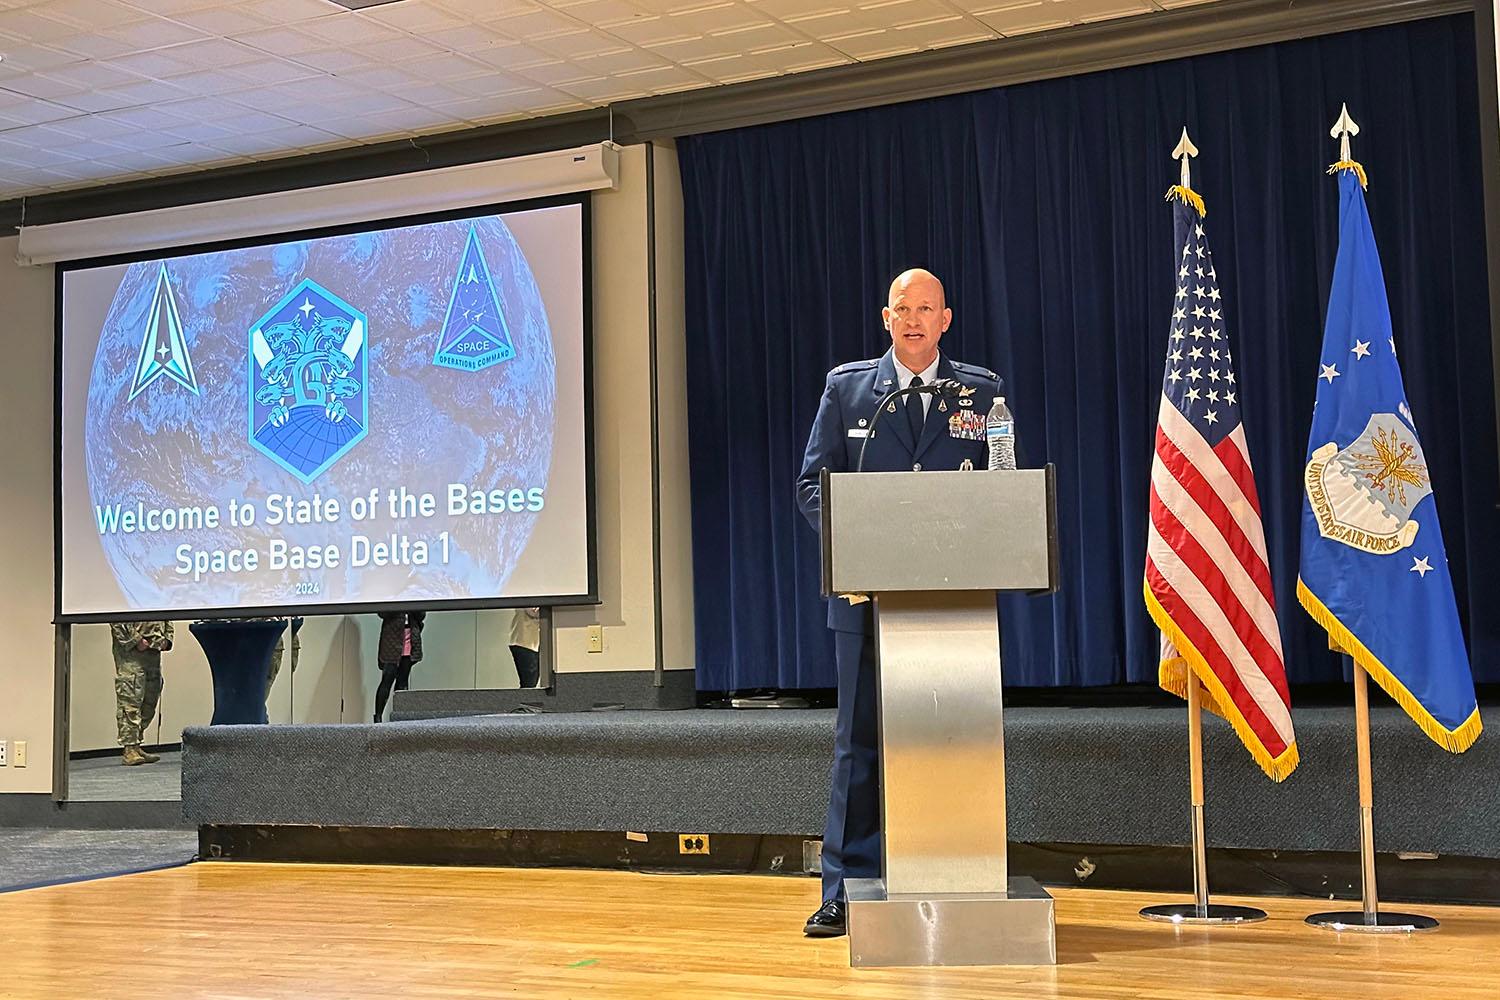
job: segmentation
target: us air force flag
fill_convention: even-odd
[[[1357,164],[1345,159],[1336,165],[1340,190],[1340,240],[1330,293],[1317,393],[1305,468],[1298,597],[1305,608],[1327,630],[1332,644],[1342,648],[1438,743],[1454,753],[1467,749],[1482,731],[1471,673],[1460,627],[1429,473],[1412,413],[1405,396],[1382,273]]]

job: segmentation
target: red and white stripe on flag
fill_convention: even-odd
[[[1164,688],[1186,698],[1189,669],[1203,683],[1203,706],[1231,723],[1256,762],[1276,782],[1290,774],[1298,762],[1285,669],[1256,488],[1242,425],[1211,445],[1166,393],[1162,394],[1152,471],[1149,536],[1144,583],[1145,600],[1162,635],[1159,683]]]

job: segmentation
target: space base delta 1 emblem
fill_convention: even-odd
[[[304,279],[250,328],[247,378],[250,443],[307,484],[344,455],[367,434],[368,421],[367,322],[365,314],[310,279]]]
[[[1305,471],[1305,488],[1320,535],[1372,554],[1390,554],[1412,545],[1420,525],[1410,518],[1411,511],[1432,491],[1424,454],[1414,432],[1395,413],[1372,414],[1363,432],[1342,450],[1333,441],[1315,449]]]
[[[466,371],[477,371],[514,358],[515,351],[508,326],[501,308],[491,272],[481,249],[476,227],[471,223],[462,258],[455,279],[433,364]]]

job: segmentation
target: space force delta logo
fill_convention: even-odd
[[[296,286],[252,326],[249,332],[248,377],[249,436],[251,444],[307,484],[338,460],[366,435],[368,425],[366,315],[309,278]]]
[[[164,261],[159,268],[155,287],[144,328],[129,399],[133,399],[160,377],[166,376],[196,395],[199,391],[167,267]]]
[[[476,228],[470,224],[466,245],[455,279],[433,364],[466,371],[477,371],[514,358],[516,354],[508,325],[501,310],[492,275],[481,249]]]

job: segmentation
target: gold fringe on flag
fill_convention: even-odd
[[[1437,744],[1454,753],[1461,753],[1470,747],[1482,732],[1482,723],[1477,705],[1471,716],[1455,729],[1450,730],[1432,716],[1422,704],[1305,585],[1299,577],[1297,584],[1297,595],[1302,606],[1328,633],[1331,645],[1335,641],[1410,717]]]
[[[1273,756],[1251,727],[1203,656],[1176,625],[1152,592],[1149,582],[1142,581],[1145,601],[1154,622],[1181,654],[1175,658],[1161,661],[1159,668],[1159,683],[1162,688],[1182,698],[1186,699],[1189,671],[1197,677],[1203,688],[1201,702],[1204,708],[1229,722],[1255,761],[1274,782],[1282,782],[1299,764],[1299,753],[1295,740],[1278,756]]]
[[[1180,185],[1172,185],[1165,197],[1167,201],[1175,199],[1194,208],[1198,213],[1200,217],[1206,217],[1206,208],[1202,196],[1190,188]]]
[[[1352,160],[1341,160],[1333,164],[1328,168],[1327,173],[1331,175],[1343,170],[1352,170],[1359,179],[1362,189],[1368,189],[1368,179],[1364,168],[1361,163]]]

